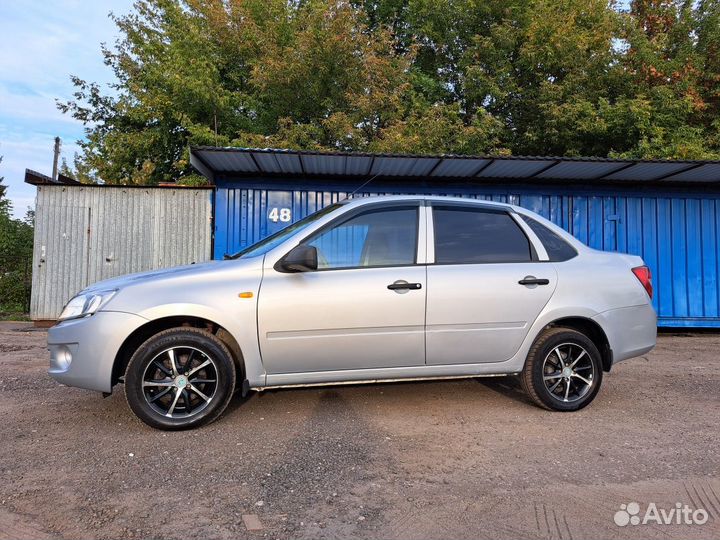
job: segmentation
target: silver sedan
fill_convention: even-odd
[[[333,204],[224,260],[120,277],[94,284],[69,301],[58,324],[49,331],[50,375],[63,384],[109,393],[118,382],[123,383],[130,408],[148,425],[162,429],[182,429],[209,423],[224,411],[236,388],[244,392],[268,388],[400,380],[515,375],[535,403],[550,410],[575,411],[589,404],[599,391],[603,375],[617,362],[646,353],[656,345],[656,315],[651,304],[652,286],[650,271],[639,257],[593,250],[541,216],[512,205],[446,197],[396,196],[352,199]]]

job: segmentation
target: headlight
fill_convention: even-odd
[[[69,301],[60,315],[59,320],[64,320],[78,318],[91,315],[97,311],[103,306],[117,293],[117,289],[111,290],[100,291],[83,294],[78,295]]]

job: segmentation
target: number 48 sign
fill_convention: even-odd
[[[269,220],[275,223],[280,222],[290,222],[292,218],[292,212],[290,208],[285,208],[273,207],[270,211],[268,216]]]

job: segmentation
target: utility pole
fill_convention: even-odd
[[[58,178],[58,165],[60,153],[61,145],[61,141],[60,137],[56,136],[54,140],[54,152],[53,165],[52,178],[55,182]]]

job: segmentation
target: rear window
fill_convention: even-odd
[[[560,262],[568,260],[576,256],[577,252],[571,245],[550,229],[536,220],[526,215],[522,215],[522,218],[539,238],[546,250],[550,261],[555,262]]]

